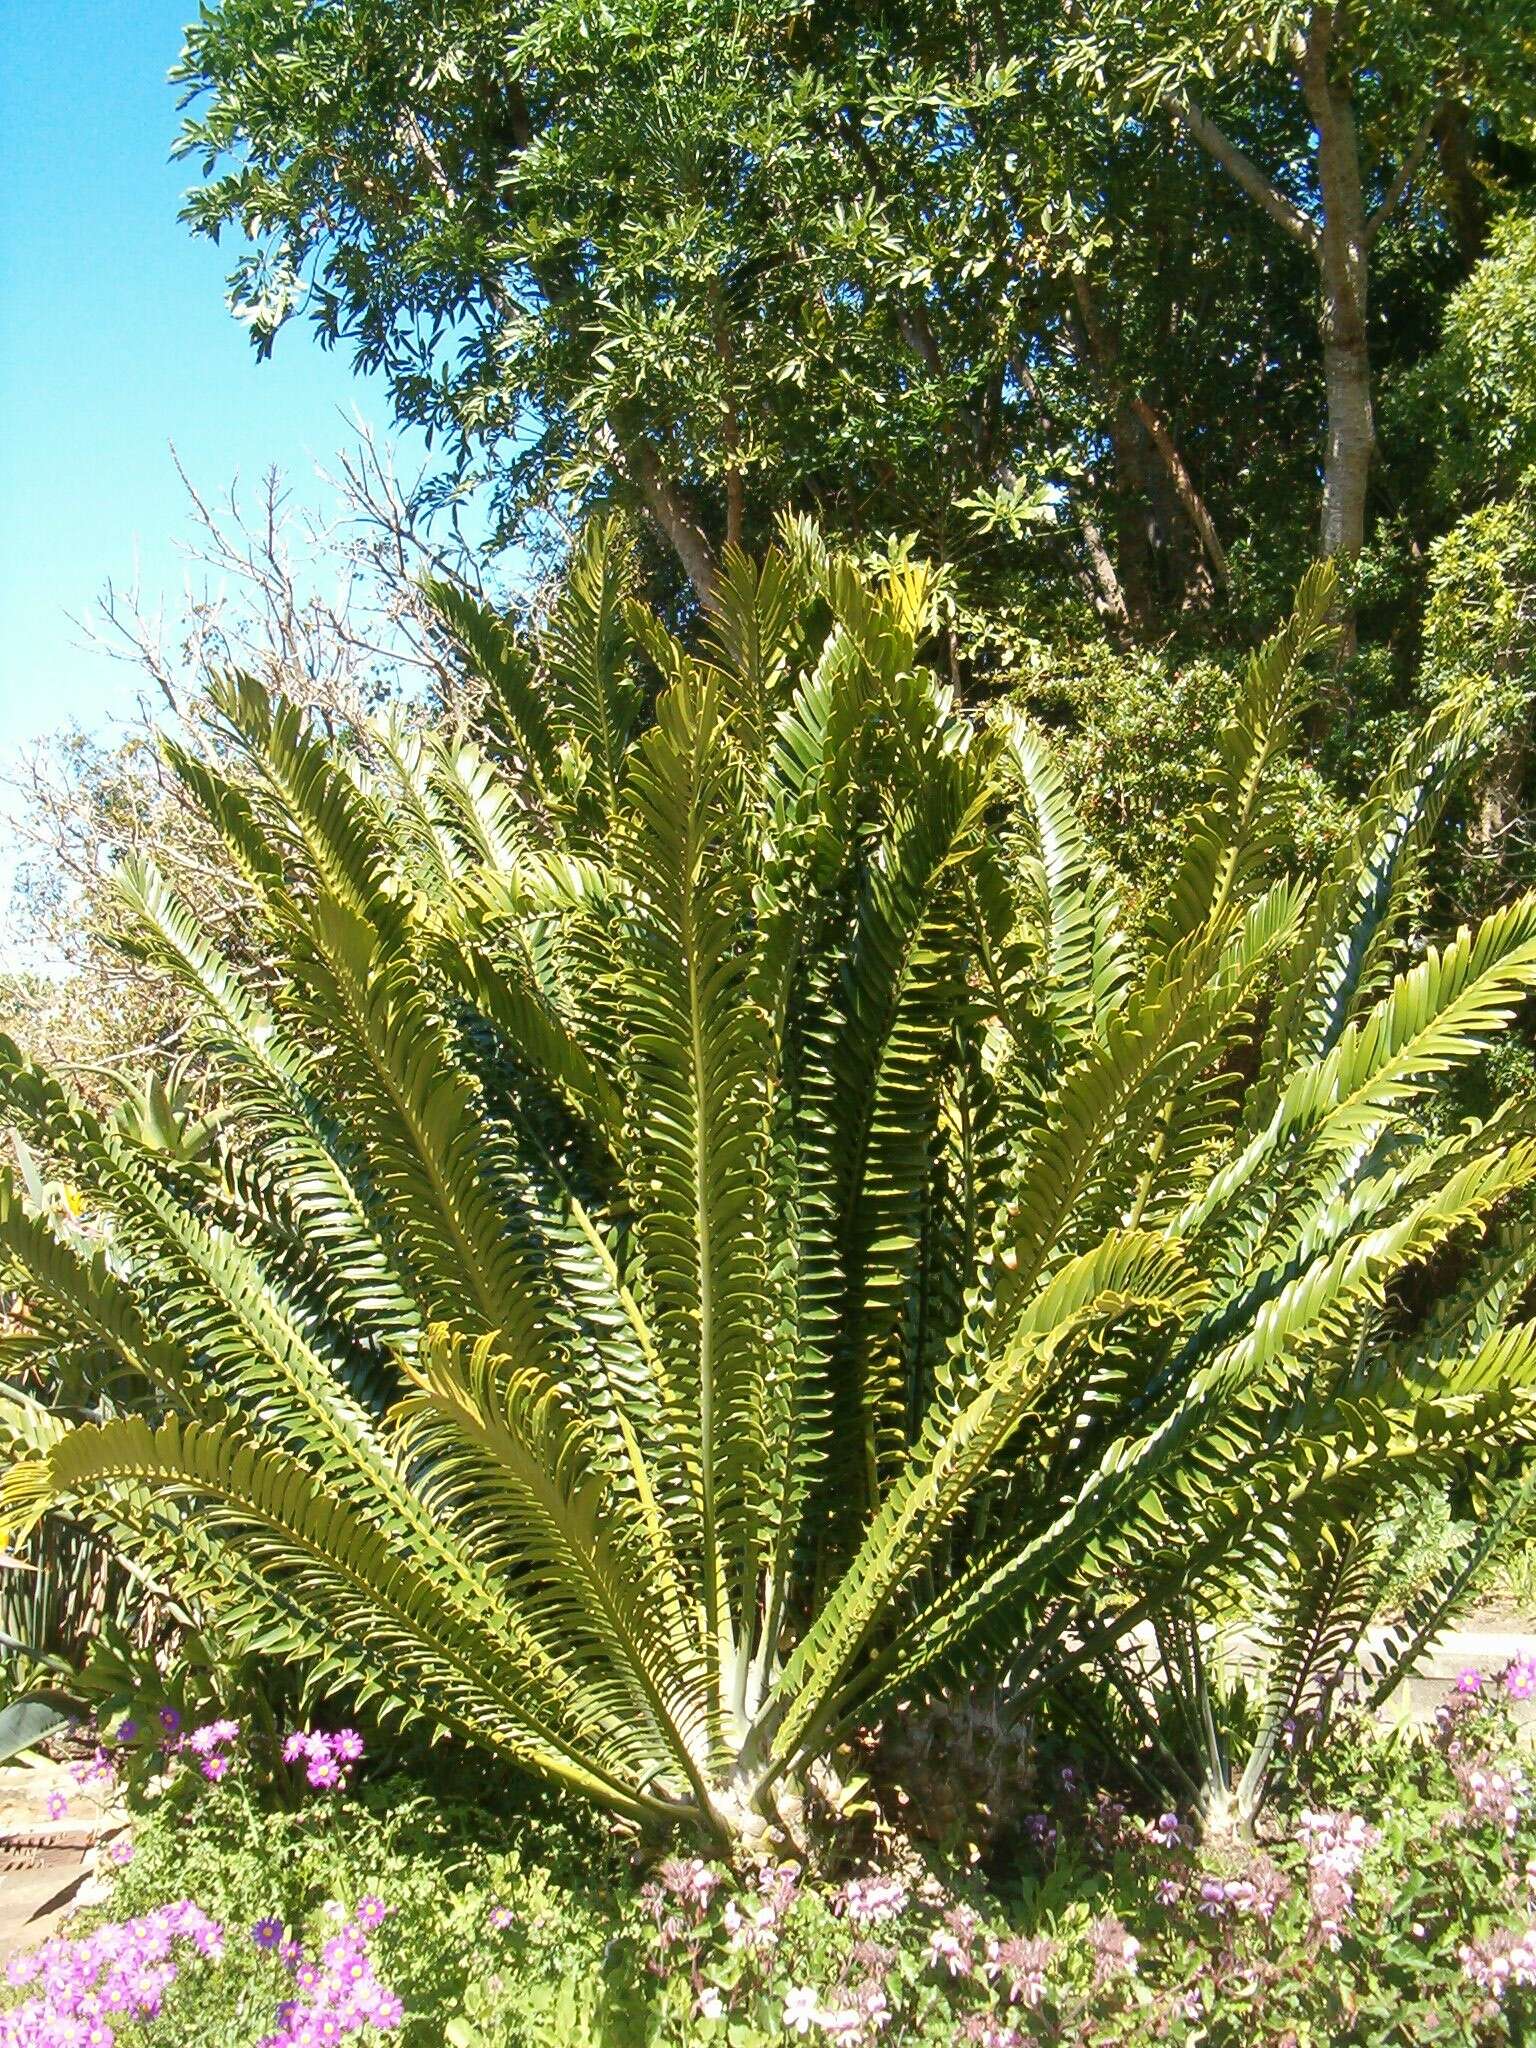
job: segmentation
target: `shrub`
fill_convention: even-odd
[[[144,951],[183,985],[220,1095],[207,1146],[98,1116],[13,1047],[0,1054],[4,1106],[100,1221],[99,1246],[59,1236],[10,1183],[0,1187],[0,1245],[26,1292],[33,1354],[105,1361],[99,1413],[74,1419],[8,1396],[10,1525],[63,1503],[246,1644],[390,1715],[457,1732],[659,1834],[684,1828],[727,1850],[805,1835],[807,1802],[844,1803],[849,1738],[913,1689],[985,1666],[1027,1704],[1191,1602],[1300,1517],[1311,1527],[1410,1468],[1448,1470],[1529,1436],[1534,1335],[1472,1248],[1485,1218],[1536,1176],[1522,1109],[1430,1139],[1424,1099],[1502,1029],[1536,976],[1536,898],[1521,899],[1389,981],[1380,972],[1402,886],[1468,740],[1447,710],[1394,763],[1322,885],[1272,879],[1272,779],[1306,703],[1305,658],[1328,640],[1333,582],[1311,575],[1290,625],[1253,659],[1213,784],[1137,963],[1092,866],[1048,744],[1016,715],[971,720],[919,658],[926,585],[908,568],[871,583],[801,534],[759,569],[734,556],[700,652],[625,601],[623,548],[597,529],[534,657],[497,616],[447,591],[439,607],[488,687],[483,742],[373,723],[342,744],[249,680],[223,687],[224,754],[170,753],[247,889],[264,967],[237,973],[149,865],[123,873]],[[1448,1246],[1473,1260],[1440,1322],[1423,1318]]]

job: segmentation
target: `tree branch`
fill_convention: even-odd
[[[1219,127],[1206,116],[1192,97],[1164,94],[1161,103],[1168,115],[1203,147],[1243,191],[1291,237],[1310,250],[1315,249],[1318,237],[1315,225],[1281,193],[1252,160],[1230,140]]]
[[[1113,627],[1117,639],[1123,642],[1129,638],[1131,621],[1126,596],[1100,529],[1084,505],[1078,504],[1075,510],[1091,573],[1084,576],[1091,604]],[[1036,408],[1043,430],[1048,436],[1052,430],[1051,419],[1036,380],[1027,364],[1020,358],[1014,361],[1015,374],[1021,387]]]
[[[612,428],[604,428],[599,435],[614,466],[633,483],[651,517],[674,549],[702,606],[709,608],[717,584],[717,565],[708,539],[679,490],[666,475],[652,448],[638,436],[622,440]]]
[[[1408,192],[1423,162],[1437,126],[1446,110],[1448,102],[1441,98],[1435,102],[1422,121],[1413,141],[1381,201],[1368,218],[1366,225],[1367,242],[1373,242],[1390,219]]]
[[[1113,395],[1123,398],[1146,432],[1172,484],[1184,512],[1194,530],[1218,579],[1225,587],[1231,584],[1227,560],[1208,508],[1198,490],[1161,412],[1140,393],[1127,390],[1119,374],[1117,346],[1101,327],[1086,278],[1080,272],[1073,277],[1074,291],[1089,349],[1099,363]]]

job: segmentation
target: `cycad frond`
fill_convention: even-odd
[[[431,602],[486,692],[481,737],[406,722],[334,736],[245,679],[220,686],[221,741],[167,758],[211,824],[261,937],[256,970],[224,957],[150,865],[122,871],[140,955],[174,981],[216,1105],[191,1143],[152,1085],[149,1115],[101,1116],[0,1043],[0,1105],[46,1169],[0,1180],[0,1271],[27,1295],[24,1359],[97,1376],[123,1414],[77,1429],[17,1393],[0,1394],[6,1527],[64,1510],[218,1616],[231,1640],[299,1661],[396,1715],[429,1718],[560,1779],[643,1828],[688,1827],[728,1849],[797,1823],[824,1757],[911,1686],[1006,1664],[1021,1701],[1053,1688],[1068,1706],[1104,1674],[1125,1715],[1148,1712],[1127,1638],[1151,1629],[1199,1692],[1211,1613],[1251,1578],[1273,1657],[1263,1726],[1336,1664],[1378,1583],[1371,1517],[1407,1474],[1493,1490],[1521,1482],[1536,1423],[1529,1247],[1487,1237],[1536,1179],[1536,1116],[1519,1100],[1480,1124],[1430,1126],[1426,1097],[1505,1028],[1536,978],[1536,898],[1521,899],[1380,983],[1381,939],[1412,855],[1466,746],[1456,722],[1402,755],[1322,888],[1272,875],[1269,776],[1304,703],[1303,660],[1325,638],[1332,586],[1309,578],[1287,631],[1255,657],[1161,932],[1134,968],[1044,737],[1008,714],[973,720],[924,663],[935,585],[921,569],[868,577],[799,529],[761,566],[731,554],[698,648],[632,607],[623,539],[604,526],[577,549],[569,587],[536,637],[441,589]],[[64,1179],[85,1206],[77,1227],[48,1192]]]

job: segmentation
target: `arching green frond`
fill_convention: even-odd
[[[407,1555],[358,1522],[341,1502],[322,1493],[298,1462],[222,1430],[169,1419],[155,1429],[135,1416],[74,1430],[50,1447],[45,1480],[55,1497],[89,1499],[98,1488],[183,1492],[200,1505],[204,1532],[229,1545],[240,1544],[254,1569],[318,1622],[389,1654],[388,1687],[439,1699],[446,1716],[487,1736],[509,1752],[575,1782],[607,1803],[643,1808],[621,1781],[563,1754],[568,1744],[541,1723],[538,1677],[520,1660],[508,1660],[493,1636],[472,1631],[461,1617],[444,1609],[431,1584],[417,1573]],[[599,1755],[608,1744],[591,1721],[579,1733]]]
[[[768,552],[759,566],[735,546],[724,549],[703,635],[706,655],[727,680],[724,689],[732,719],[742,722],[750,757],[761,759],[770,723],[786,694],[791,664],[798,649],[798,628],[809,594],[806,576],[789,557],[776,549]]]
[[[614,818],[628,742],[639,710],[639,692],[629,673],[625,602],[631,586],[630,550],[616,520],[597,520],[586,530],[569,560],[564,587],[540,634],[539,659],[548,680],[551,728],[565,762],[579,760],[585,776],[578,808],[589,829],[599,832]]]
[[[655,726],[639,745],[627,782],[619,860],[630,890],[620,940],[633,1012],[627,1023],[629,1104],[626,1152],[636,1207],[636,1242],[666,1373],[697,1420],[691,1480],[698,1512],[705,1610],[712,1654],[727,1655],[733,1643],[731,1588],[754,1570],[753,1475],[764,1467],[762,1387],[767,1366],[767,1154],[775,1061],[767,1021],[750,997],[751,885],[740,790],[714,684],[687,675],[660,699]]]
[[[613,1080],[596,1066],[567,1019],[561,1016],[536,979],[530,963],[507,951],[494,958],[470,943],[448,941],[437,951],[437,962],[455,993],[494,1026],[511,1055],[559,1096],[600,1140],[616,1151],[623,1127],[623,1106]]]
[[[534,679],[535,662],[510,620],[462,586],[443,579],[425,578],[417,587],[487,695],[487,722],[505,755],[529,777],[542,794],[554,787],[558,779],[558,743],[548,706]]]
[[[1342,1149],[1379,1127],[1385,1117],[1419,1097],[1436,1079],[1483,1051],[1513,1015],[1536,971],[1536,898],[1525,896],[1483,922],[1475,936],[1464,931],[1444,949],[1431,949],[1364,1018],[1347,1027],[1330,1053],[1291,1072],[1269,1121],[1182,1211],[1179,1232],[1191,1236],[1214,1223],[1251,1239],[1273,1207],[1281,1185],[1265,1163],[1283,1149],[1293,1150],[1297,1140]],[[1258,1194],[1261,1208],[1237,1202],[1238,1196]]]
[[[267,1168],[282,1175],[287,1201],[325,1257],[338,1300],[377,1329],[387,1344],[408,1343],[418,1321],[415,1304],[400,1284],[366,1204],[355,1157],[335,1116],[327,1111],[322,1079],[313,1054],[295,1042],[288,1027],[252,996],[230,966],[204,938],[193,915],[165,885],[151,864],[129,861],[116,872],[115,884],[136,921],[143,954],[176,979],[192,1002],[192,1029],[213,1055],[234,1107],[256,1121],[263,1133]]]
[[[499,1355],[491,1338],[466,1348],[437,1332],[422,1361],[417,1387],[399,1409],[403,1448],[425,1460],[424,1497],[451,1526],[482,1527],[486,1506],[497,1508],[498,1535],[486,1545],[495,1563],[521,1576],[520,1609],[551,1655],[584,1645],[585,1689],[620,1723],[626,1716],[650,1727],[657,1754],[681,1763],[701,1755],[709,1700],[695,1635],[687,1631],[675,1559],[650,1495],[636,1499],[619,1492],[599,1441],[559,1386]]]
[[[348,764],[337,760],[319,734],[310,730],[304,709],[282,697],[272,698],[249,676],[227,676],[212,688],[213,703],[238,737],[268,791],[268,812],[284,833],[291,857],[307,866],[316,885],[351,916],[384,934],[397,935],[404,922],[400,868],[401,846],[380,809],[367,803]]]
[[[516,869],[529,850],[525,808],[519,806],[486,755],[470,744],[437,741],[430,746],[430,783],[444,827],[459,844],[463,865],[505,872]]]
[[[883,1611],[916,1572],[947,1525],[989,1469],[1075,1343],[1089,1342],[1130,1317],[1178,1320],[1199,1296],[1200,1284],[1175,1247],[1148,1235],[1126,1234],[1069,1263],[1037,1299],[979,1388],[957,1413],[938,1405],[927,1419],[909,1462],[871,1522],[864,1543],[787,1665],[782,1686],[790,1707],[773,1740],[780,1762],[792,1760],[870,1639]]]
[[[1267,1027],[1260,1076],[1246,1104],[1250,1128],[1273,1109],[1275,1092],[1287,1066],[1323,1057],[1337,1041],[1369,983],[1371,965],[1391,931],[1422,849],[1442,814],[1450,789],[1475,753],[1475,740],[1463,708],[1453,704],[1425,722],[1400,748],[1363,807],[1354,833],[1335,857],[1282,972]]]
[[[943,756],[872,848],[850,920],[846,967],[827,995],[824,1013],[808,1026],[800,1084],[807,1205],[804,1257],[811,1285],[825,1288],[838,1335],[829,1349],[833,1457],[853,1500],[874,1501],[901,1451],[912,1408],[902,1327],[920,1266],[924,1210],[930,1189],[941,1080],[968,992],[957,887],[963,870],[982,844],[989,791],[986,756],[969,752]],[[830,1234],[814,1230],[817,1213],[838,1219]]]
[[[1019,778],[1045,882],[1046,966],[1053,1002],[1067,1029],[1081,1035],[1094,1030],[1122,995],[1128,968],[1113,899],[1095,875],[1087,836],[1073,806],[1049,741],[1015,710],[1006,707],[993,715],[1005,742],[1005,762]]]
[[[1244,1034],[1261,973],[1294,928],[1302,900],[1295,886],[1277,885],[1233,928],[1213,930],[1160,959],[1047,1101],[1018,1173],[1009,1242],[995,1282],[996,1314],[1005,1328],[1014,1306],[1037,1280],[1060,1237],[1082,1210],[1102,1228],[1104,1207],[1132,1202],[1157,1142],[1157,1116],[1213,1064],[1224,1045]]]
[[[1174,944],[1231,904],[1270,850],[1268,820],[1269,778],[1275,764],[1289,749],[1309,700],[1304,662],[1332,640],[1339,598],[1337,574],[1331,563],[1317,563],[1302,580],[1290,621],[1249,659],[1234,712],[1220,734],[1213,793],[1191,820],[1182,864],[1169,893],[1167,908],[1153,918],[1154,933],[1162,943]]]

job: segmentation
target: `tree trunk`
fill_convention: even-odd
[[[1131,409],[1118,394],[1112,400],[1109,425],[1114,457],[1114,490],[1117,578],[1125,597],[1130,624],[1138,638],[1148,638],[1153,626],[1154,608],[1150,576],[1152,547],[1142,433]]]
[[[1469,272],[1483,252],[1486,241],[1488,221],[1488,196],[1473,164],[1469,144],[1469,115],[1465,104],[1451,100],[1442,111],[1436,133],[1440,173],[1446,194],[1446,210],[1462,266]]]
[[[707,610],[713,601],[718,578],[717,566],[709,541],[680,493],[667,477],[650,447],[638,438],[618,444],[621,465],[632,479],[651,518],[673,548],[691,584],[700,606]]]
[[[1367,336],[1369,239],[1354,109],[1348,86],[1337,86],[1328,73],[1332,11],[1320,7],[1314,14],[1299,69],[1303,91],[1318,134],[1317,170],[1323,208],[1316,247],[1320,278],[1320,320],[1327,412],[1320,552],[1326,557],[1357,558],[1364,541],[1367,493],[1374,442],[1371,374]]]

